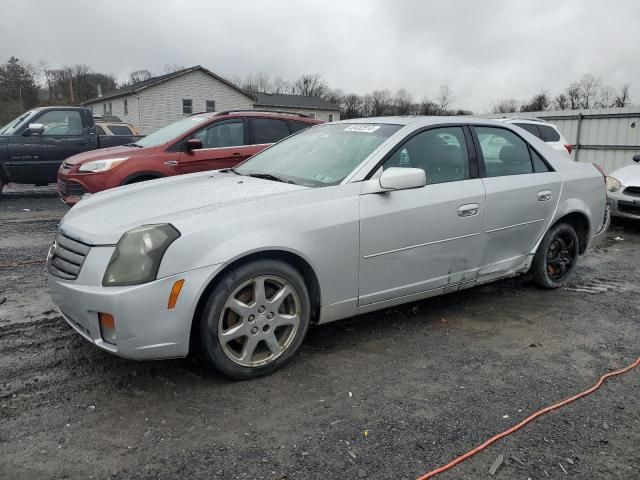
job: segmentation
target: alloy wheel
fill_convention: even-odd
[[[289,282],[280,277],[263,275],[252,278],[241,285],[230,294],[224,304],[218,322],[218,339],[224,353],[230,360],[239,365],[252,368],[266,365],[274,361],[284,353],[295,338],[300,322],[300,300],[295,290]]]
[[[561,231],[552,241],[547,252],[546,269],[550,279],[557,282],[560,281],[570,273],[577,257],[577,247],[576,243],[570,234]]]

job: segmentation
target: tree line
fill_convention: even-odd
[[[133,71],[121,82],[112,74],[97,72],[89,65],[79,64],[69,66],[55,67],[44,61],[34,65],[12,56],[4,64],[0,64],[0,125],[33,107],[47,105],[76,105],[121,87],[145,81],[157,75],[172,73],[185,67],[175,64],[168,64],[157,74],[143,68]],[[386,89],[379,89],[363,95],[345,92],[337,88],[331,88],[326,80],[318,73],[302,75],[291,82],[278,76],[272,78],[267,74],[260,72],[242,77],[234,75],[225,78],[246,91],[279,94],[291,94],[320,97],[339,106],[342,119],[391,115],[471,115],[473,111],[452,107],[455,98],[451,86],[443,85],[431,95],[424,95],[418,100],[402,88],[393,93]],[[501,99],[492,104],[492,113],[503,113],[592,108],[625,107],[630,105],[629,84],[614,88],[603,83],[601,78],[586,74],[553,97],[545,91],[539,92],[529,100]]]

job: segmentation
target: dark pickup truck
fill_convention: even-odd
[[[91,110],[78,107],[41,107],[27,112],[0,128],[0,195],[4,185],[10,182],[43,185],[56,182],[59,166],[67,157],[86,151],[132,143],[142,137],[130,135],[98,135]]]

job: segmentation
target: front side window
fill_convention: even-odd
[[[208,100],[204,103],[206,103],[206,112],[215,112],[215,101],[212,100]]]
[[[493,177],[534,173],[528,146],[523,140],[514,133],[506,129],[490,127],[475,127],[484,160],[485,168],[487,177]]]
[[[314,187],[337,185],[352,172],[384,142],[402,127],[398,125],[380,124],[327,124],[310,128],[264,150],[234,169],[237,173],[245,175],[268,175],[299,184]]]
[[[189,115],[193,113],[192,108],[192,99],[184,99],[183,98],[182,103],[183,114],[189,114]]]
[[[392,167],[409,168],[419,168],[425,171],[428,184],[442,183],[469,179],[469,160],[463,131],[462,127],[445,127],[427,130],[417,134],[411,138],[389,158],[383,163],[383,169]]]
[[[252,127],[252,144],[263,144],[274,143],[290,135],[290,132],[286,122],[282,120],[272,119],[252,118],[254,119],[250,119]]]
[[[216,123],[197,132],[192,138],[197,138],[201,140],[203,144],[203,148],[219,148],[239,146],[244,145],[244,129],[242,120],[231,120]]]
[[[83,127],[81,115],[78,111],[71,111],[60,110],[56,111],[50,111],[43,114],[36,119],[33,123],[39,123],[44,125],[44,131],[43,135],[56,136],[82,135],[83,131]]]

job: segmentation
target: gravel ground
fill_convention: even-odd
[[[285,369],[269,377],[238,384],[206,372],[192,359],[138,363],[115,358],[90,345],[72,330],[57,313],[47,294],[44,264],[6,265],[44,258],[60,217],[67,211],[50,189],[8,188],[0,204],[0,478],[289,479],[411,479],[452,459],[540,408],[591,386],[602,373],[630,364],[639,354],[640,224],[615,223],[603,245],[581,258],[578,272],[566,289],[545,292],[524,278],[508,280],[311,329],[299,356]],[[542,418],[437,478],[452,479],[640,478],[640,368],[606,383],[597,393]],[[488,470],[501,454],[505,460],[492,478]]]

